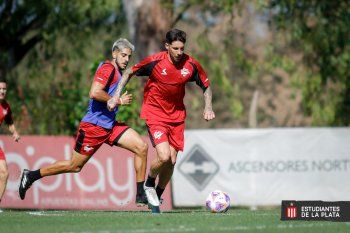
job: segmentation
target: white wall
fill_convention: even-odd
[[[225,191],[231,196],[231,205],[247,205],[251,206],[264,205],[279,205],[282,200],[308,200],[341,201],[350,200],[350,128],[281,128],[279,129],[238,129],[220,130],[189,130],[185,132],[185,149],[183,153],[179,153],[177,162],[172,181],[174,206],[204,206],[206,197],[210,192],[217,189]]]

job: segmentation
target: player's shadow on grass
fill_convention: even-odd
[[[179,213],[196,213],[211,212],[206,209],[202,207],[197,208],[193,207],[187,207],[189,208],[184,207],[182,208],[174,208],[173,210],[167,211],[163,211],[162,213],[172,214]],[[244,207],[230,207],[228,211],[231,210],[237,210],[248,209],[250,208]]]

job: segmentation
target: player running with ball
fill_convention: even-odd
[[[116,91],[114,96],[108,102],[108,107],[111,111],[116,107],[122,91],[127,82],[133,75],[149,77],[144,89],[144,97],[141,112],[141,118],[145,120],[149,133],[150,138],[157,152],[157,158],[152,161],[149,175],[144,187],[150,204],[151,204],[154,212],[159,212],[159,200],[173,173],[178,151],[182,151],[184,147],[184,135],[186,111],[183,101],[185,94],[185,83],[195,81],[197,85],[201,87],[203,91],[205,105],[203,114],[203,118],[208,121],[214,119],[215,115],[212,109],[212,91],[207,76],[199,62],[190,56],[184,53],[186,38],[186,32],[176,29],[172,29],[166,33],[165,51],[152,55],[125,71]],[[159,180],[156,189],[154,184],[158,175]]]

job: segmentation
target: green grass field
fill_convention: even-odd
[[[0,215],[0,233],[52,233],[56,232],[73,233],[146,233],[157,232],[161,233],[192,232],[257,232],[261,233],[286,232],[302,233],[307,232],[350,232],[350,223],[328,222],[280,221],[280,210],[278,209],[252,211],[245,209],[230,209],[226,214],[212,214],[203,209],[178,209],[171,211],[156,215],[146,212],[77,211],[39,211],[5,210]]]

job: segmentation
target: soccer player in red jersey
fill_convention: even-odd
[[[186,32],[176,29],[171,29],[166,35],[165,51],[151,55],[124,72],[121,82],[118,87],[113,98],[108,101],[108,109],[113,110],[116,106],[120,95],[123,88],[127,82],[133,75],[149,77],[144,89],[144,97],[141,112],[141,118],[145,120],[149,132],[150,138],[157,151],[157,158],[152,162],[148,178],[145,184],[145,189],[149,202],[153,202],[159,205],[159,200],[164,190],[172,175],[177,156],[178,151],[182,151],[184,147],[184,135],[186,111],[183,101],[185,94],[185,83],[195,81],[197,85],[203,89],[205,105],[203,115],[204,119],[208,121],[215,118],[215,114],[212,108],[212,91],[210,87],[210,83],[205,72],[199,62],[192,57],[184,53],[186,38]],[[157,188],[155,189],[155,180],[158,175],[159,178]]]
[[[6,81],[2,80],[0,80],[0,125],[5,121],[9,128],[9,130],[12,134],[14,140],[17,142],[19,141],[20,137],[18,133],[14,124],[11,110],[10,106],[6,100],[7,85]],[[4,193],[8,178],[8,170],[4,152],[0,147],[0,203]]]
[[[135,47],[127,40],[120,38],[112,45],[112,61],[106,61],[100,64],[94,76],[90,91],[90,99],[87,111],[80,123],[74,149],[70,160],[59,161],[35,171],[31,171],[26,169],[23,171],[19,190],[20,198],[24,200],[26,192],[33,182],[43,177],[65,173],[80,172],[84,165],[93,155],[103,143],[113,146],[118,146],[135,153],[134,165],[136,173],[137,188],[136,203],[139,207],[148,203],[143,187],[145,179],[147,159],[148,147],[137,132],[126,125],[115,121],[118,108],[116,108],[112,111],[107,110],[107,101],[112,97],[120,82],[122,72],[127,66],[130,58]],[[128,105],[132,100],[132,95],[125,93],[117,100],[116,105]]]

